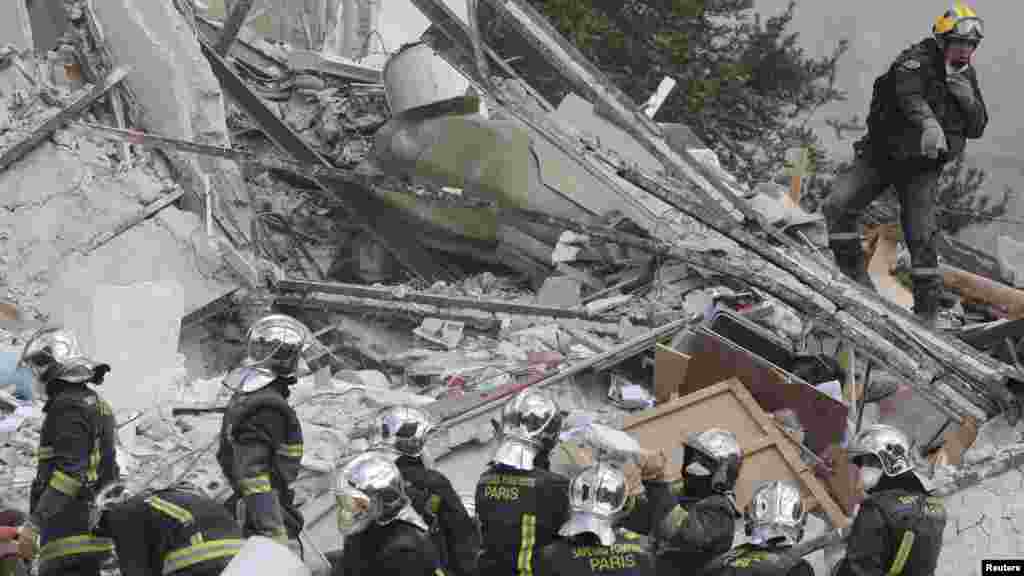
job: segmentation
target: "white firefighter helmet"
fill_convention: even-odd
[[[559,437],[563,417],[556,403],[546,395],[538,391],[524,390],[506,403],[503,409],[501,428],[501,441],[492,461],[521,470],[532,470],[534,460],[539,453],[553,449]]]
[[[399,470],[392,460],[392,455],[375,451],[368,451],[345,459],[339,465],[335,480],[334,494],[338,505],[337,512],[339,531],[346,536],[364,531],[372,524],[387,524],[403,515],[409,505],[409,500],[405,492],[403,479]],[[420,520],[412,523],[425,527]]]
[[[393,406],[383,408],[375,415],[370,442],[371,450],[389,451],[402,455],[417,458],[421,456],[429,436],[435,427],[434,423],[427,413],[417,408],[409,406]]]
[[[773,481],[763,483],[755,489],[750,502],[746,506],[744,511],[745,531],[755,545],[762,545],[774,541],[786,546],[796,545],[803,537],[807,518],[799,488],[793,483],[786,481]]]
[[[286,546],[269,538],[261,536],[252,536],[247,539],[238,553],[231,561],[220,576],[250,576],[256,574],[272,574],[276,576],[313,576],[311,569],[304,564],[301,559]]]
[[[58,327],[40,329],[29,338],[24,347],[19,362],[19,366],[28,367],[33,374],[37,393],[45,396],[45,386],[56,379],[72,383],[82,383],[96,380],[97,376],[101,377],[111,370],[109,365],[93,361],[82,353],[78,340],[72,331]]]
[[[913,474],[927,491],[931,488],[931,480],[919,471],[913,442],[903,431],[892,426],[878,424],[870,426],[858,433],[848,447],[848,453],[852,461],[860,467],[865,489],[870,490],[878,484],[882,476],[897,477],[909,472]]]
[[[261,389],[279,377],[291,378],[296,376],[302,353],[308,346],[312,338],[310,330],[304,324],[293,317],[281,314],[272,314],[259,319],[251,326],[247,335],[247,356],[242,366],[228,374],[223,383],[225,387],[237,392],[251,392]]]
[[[606,463],[599,463],[585,469],[573,478],[570,487],[570,507],[571,513],[569,519],[559,530],[559,535],[568,537],[584,533],[591,533],[597,536],[604,546],[612,546],[615,541],[614,526],[627,504],[627,488],[624,473],[616,466]]]
[[[272,314],[259,319],[251,326],[247,336],[247,354],[246,365],[267,370],[278,376],[288,377],[296,374],[301,354],[311,341],[311,331],[301,322],[290,316],[282,314]]]

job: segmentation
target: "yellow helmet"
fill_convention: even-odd
[[[974,10],[961,0],[956,0],[953,7],[937,18],[933,27],[933,34],[939,37],[960,39],[977,42],[983,38],[983,22]]]

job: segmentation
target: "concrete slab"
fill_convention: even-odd
[[[172,281],[166,281],[159,283],[149,282],[130,285],[97,285],[93,298],[91,325],[91,339],[82,338],[83,344],[94,358],[110,363],[112,368],[103,385],[104,395],[116,410],[146,410],[167,399],[178,363],[177,352],[181,318],[184,313],[184,291],[181,285]]]
[[[13,45],[18,51],[23,52],[33,50],[32,22],[28,5],[24,0],[7,0],[0,9],[0,37],[4,38],[4,42]]]
[[[220,262],[203,258],[191,242],[204,239],[198,217],[170,207],[165,209],[176,216],[192,220],[195,232],[188,238],[177,237],[157,218],[140,224],[88,255],[69,258],[53,276],[52,289],[47,287],[43,295],[42,310],[51,315],[54,320],[81,324],[82,303],[89,298],[85,288],[101,284],[123,285],[145,282],[173,281],[181,284],[184,292],[184,313],[190,312],[227,293],[237,286]]]

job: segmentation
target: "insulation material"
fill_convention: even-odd
[[[104,395],[116,410],[146,410],[169,398],[168,394],[178,362],[177,353],[181,318],[184,313],[184,294],[181,284],[166,281],[159,283],[145,283],[123,286],[97,285],[93,301],[91,329],[92,342],[89,348],[95,358],[112,364],[112,370],[103,383]]]

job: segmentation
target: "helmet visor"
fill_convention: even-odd
[[[984,37],[983,22],[980,18],[963,18],[956,22],[949,34],[953,37],[966,39],[970,40],[979,41]]]
[[[275,318],[254,326],[248,337],[248,358],[250,366],[258,366],[270,369],[279,374],[289,374],[297,368],[299,357],[307,341],[307,335],[303,326],[290,318]]]

